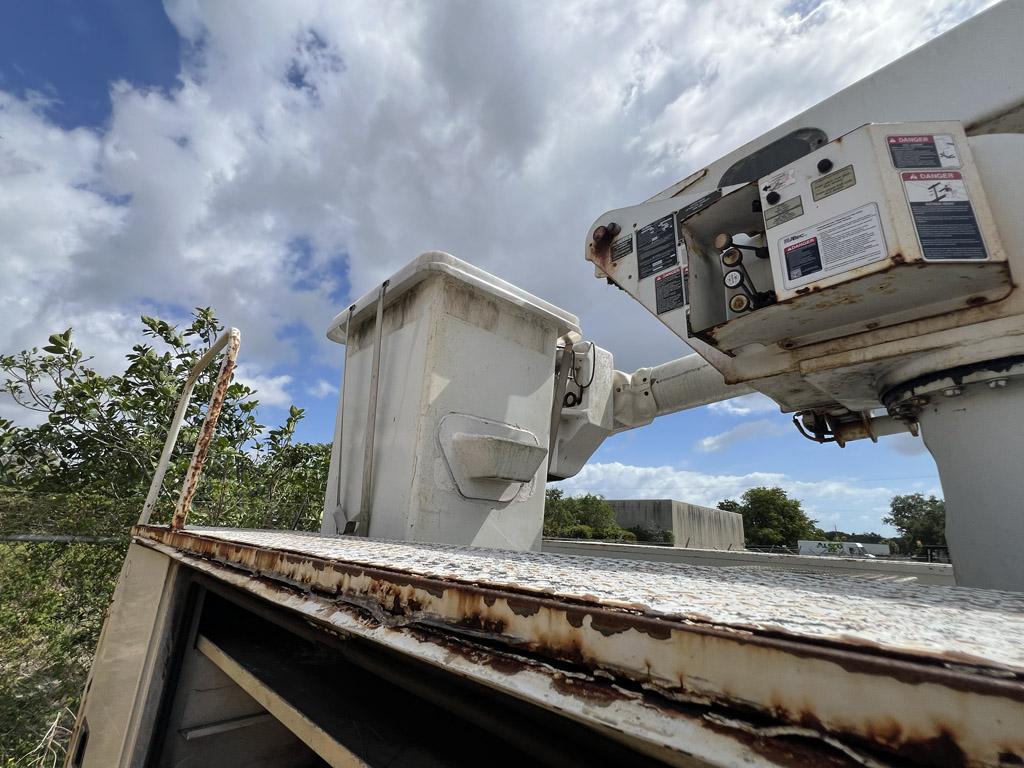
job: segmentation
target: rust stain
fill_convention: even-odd
[[[937,765],[960,765],[971,733],[960,733],[951,722],[926,719],[909,728],[881,710],[829,716],[807,705],[809,693],[798,686],[782,686],[766,694],[742,691],[742,677],[736,678],[735,689],[710,683],[699,665],[727,657],[737,659],[731,666],[754,670],[780,665],[786,657],[805,669],[832,675],[833,681],[845,680],[862,691],[886,681],[904,686],[901,693],[922,706],[929,699],[928,689],[944,688],[950,696],[977,696],[1022,705],[1024,689],[1020,682],[946,668],[939,662],[819,639],[811,640],[768,631],[748,631],[699,621],[694,615],[684,620],[596,604],[582,599],[555,598],[508,587],[492,587],[464,581],[451,581],[402,571],[235,542],[156,526],[135,526],[133,536],[152,541],[365,609],[380,623],[418,627],[428,632],[481,638],[485,642],[589,671],[604,670],[667,694],[709,701],[720,706],[743,707],[782,721],[853,738],[915,761],[920,755]],[[570,676],[559,684],[579,697],[605,696]],[[843,670],[846,677],[828,671],[832,666]],[[1002,749],[1022,748],[1011,740]],[[504,668],[515,668],[505,659]]]
[[[627,697],[607,686],[599,684],[585,678],[570,676],[563,674],[555,674],[552,678],[552,685],[558,691],[564,694],[583,699],[594,705],[606,707]]]
[[[536,605],[528,601],[510,598],[507,601],[509,607],[515,615],[526,617],[535,615],[540,612],[540,608]],[[488,607],[493,606],[496,601],[494,598],[490,598],[490,603]],[[488,604],[486,598],[484,604]]]
[[[200,479],[205,461],[216,430],[216,426],[222,409],[227,390],[231,382],[236,365],[236,360],[240,344],[240,338],[237,332],[232,332],[228,342],[224,360],[212,395],[208,407],[187,473],[185,480],[171,523],[171,529],[179,529],[183,527]]]
[[[894,752],[898,755],[919,765],[932,766],[936,768],[962,768],[972,764],[959,746],[956,739],[950,731],[943,729],[939,735],[925,739],[908,739],[894,746]]]

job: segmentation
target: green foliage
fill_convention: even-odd
[[[46,758],[61,755],[95,645],[124,554],[121,546],[49,544],[0,543],[0,765],[7,767],[55,764]],[[50,749],[38,749],[54,721],[59,730]]]
[[[53,750],[59,750],[67,708],[75,709],[129,538],[130,526],[137,520],[186,376],[223,330],[210,308],[199,308],[184,330],[152,317],[142,317],[142,341],[130,350],[123,373],[104,376],[91,367],[89,357],[75,345],[71,328],[49,337],[47,346],[0,357],[0,392],[38,416],[42,423],[28,428],[0,418],[0,533],[67,534],[104,538],[104,544],[0,544],[0,767],[37,765]],[[189,524],[317,529],[330,457],[330,445],[295,443],[293,437],[304,411],[292,406],[283,425],[268,430],[256,420],[256,392],[236,381],[229,388],[189,517]],[[168,521],[192,453],[219,368],[215,361],[200,375],[171,460],[153,522]],[[54,746],[38,751],[47,732],[58,735]]]
[[[613,510],[601,496],[590,494],[574,497],[568,497],[559,489],[550,488],[546,490],[544,528],[544,535],[553,537],[621,540],[627,533],[616,523]]]
[[[926,497],[919,493],[906,495],[897,495],[890,501],[890,515],[883,518],[883,522],[896,528],[900,534],[899,540],[900,551],[906,554],[920,553],[925,545],[946,545],[944,501],[934,496]]]
[[[760,546],[796,546],[798,539],[823,538],[823,533],[816,526],[816,521],[809,518],[803,510],[799,500],[789,498],[782,488],[756,487],[746,491],[739,502],[727,499],[718,504],[719,508],[728,511],[739,512],[743,517],[746,544]]]
[[[633,534],[636,541],[645,542],[652,542],[674,544],[674,535],[672,531],[667,530],[647,528],[641,525],[637,525],[626,530]]]
[[[859,533],[847,533],[843,531],[824,531],[824,538],[829,541],[841,542],[868,543],[876,544],[881,543],[887,543],[893,546],[894,542],[891,539],[875,532]]]

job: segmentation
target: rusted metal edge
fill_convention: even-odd
[[[609,673],[671,698],[717,705],[861,742],[914,760],[927,753],[932,764],[999,764],[1002,755],[1024,755],[1024,687],[1018,679],[1000,679],[971,668],[947,668],[928,658],[892,658],[856,644],[843,649],[793,636],[783,637],[678,619],[646,616],[631,611],[440,579],[233,542],[159,527],[136,527],[138,540],[154,541],[369,610],[383,621],[460,635],[580,669]]]
[[[227,348],[181,491],[172,520],[172,528],[183,527],[213,437],[229,384],[232,378],[240,345],[240,331],[236,328],[231,328],[218,338],[190,370],[183,387],[139,520],[140,525],[148,524],[159,495],[174,447],[188,408],[195,385],[200,375],[223,348]]]
[[[641,609],[631,604],[614,606],[572,596],[551,596],[543,592],[508,584],[482,586],[478,582],[420,575],[400,569],[323,557],[287,547],[259,545],[206,535],[199,531],[184,530],[175,532],[185,538],[173,538],[173,545],[207,557],[213,545],[225,545],[227,550],[218,547],[217,559],[252,569],[241,555],[238,560],[223,556],[223,552],[271,553],[273,561],[263,560],[263,565],[271,570],[262,571],[274,575],[275,562],[292,566],[305,563],[346,573],[370,573],[399,584],[417,584],[439,593],[450,586],[490,596],[521,596],[524,600],[559,606],[579,606],[606,613],[629,625],[648,627],[655,633],[664,633],[667,624],[676,623],[694,632],[702,632],[731,639],[741,636],[750,642],[793,643],[795,636],[782,630],[718,622],[695,615],[684,616]],[[952,672],[970,673],[973,668],[978,674],[969,674],[970,679],[1024,682],[1024,674],[999,666],[994,666],[985,659],[958,654],[939,655],[926,649],[909,652],[856,639],[845,642],[819,636],[799,636],[796,641],[800,650],[808,655],[817,647],[826,655],[831,651],[851,652],[861,656],[880,656],[887,665],[899,661],[909,662],[917,670],[931,667],[944,677]],[[133,528],[133,535],[166,542],[172,541],[166,525]],[[293,582],[306,589],[311,588],[302,582]],[[282,572],[275,575],[289,582]],[[977,686],[970,682],[971,691]]]
[[[228,334],[227,349],[218,376],[185,478],[171,523],[173,529],[183,528],[191,505],[216,428],[228,388],[231,382],[236,365],[236,360],[240,345],[240,333],[233,327]]]
[[[733,724],[706,705],[674,701],[650,691],[616,685],[609,675],[593,675],[551,664],[540,659],[488,646],[458,635],[439,634],[433,627],[417,626],[343,600],[311,593],[293,584],[190,553],[152,539],[139,536],[135,541],[219,582],[299,616],[320,631],[369,641],[511,696],[552,711],[593,728],[667,764],[692,768],[696,765],[770,767],[811,765],[832,768],[878,764],[848,748],[837,751],[825,740],[810,738],[766,737],[752,733],[742,720]]]

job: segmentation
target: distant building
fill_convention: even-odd
[[[741,514],[670,499],[633,499],[629,500],[605,500],[613,509],[617,523],[624,528],[642,527],[654,531],[672,531],[675,546],[698,549],[738,550],[744,548],[743,520]]]
[[[860,557],[871,556],[889,556],[891,552],[888,544],[878,543],[861,543],[846,541],[800,540],[798,544],[798,554],[807,555]]]

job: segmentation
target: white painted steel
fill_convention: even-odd
[[[371,512],[367,536],[526,549],[540,545],[546,462],[534,463],[525,482],[522,478],[536,456],[530,445],[546,448],[554,387],[556,339],[577,329],[577,318],[448,254],[434,252],[422,255],[390,279],[381,307],[378,395],[375,420],[369,422],[366,406],[372,385],[378,291],[370,292],[333,323],[329,336],[347,345],[342,423],[345,431],[336,430],[328,487],[341,489],[339,506],[328,499],[323,520],[324,533],[340,532],[363,505]],[[442,423],[460,417],[459,433],[446,436],[447,450],[442,444]],[[363,469],[372,459],[372,479],[367,496],[359,498]],[[487,442],[487,450],[468,457],[465,448],[475,440]],[[364,454],[368,422],[374,432],[371,455]]]
[[[1005,379],[1005,386],[993,388],[981,383],[963,387],[960,394],[948,397],[941,391],[935,393],[919,415],[923,438],[939,469],[947,512],[946,536],[958,584],[1024,591],[1024,484],[1020,478],[1024,457],[1024,433],[1019,416],[1024,413],[1024,377]],[[956,389],[954,382],[949,381],[947,386]]]
[[[657,417],[748,394],[753,390],[745,384],[727,385],[720,372],[698,354],[692,354],[652,367],[645,367],[631,373],[614,370],[612,354],[588,341],[576,344],[582,361],[580,379],[591,382],[583,393],[581,402],[574,406],[562,408],[552,463],[549,472],[554,478],[568,478],[578,473],[604,440],[611,434],[649,424]],[[574,392],[576,388],[570,383],[569,391]]]
[[[751,393],[751,388],[745,384],[727,385],[720,372],[698,354],[690,354],[654,367],[640,369],[630,374],[615,370],[613,396],[615,408],[616,430],[639,427],[647,424],[657,417]]]

